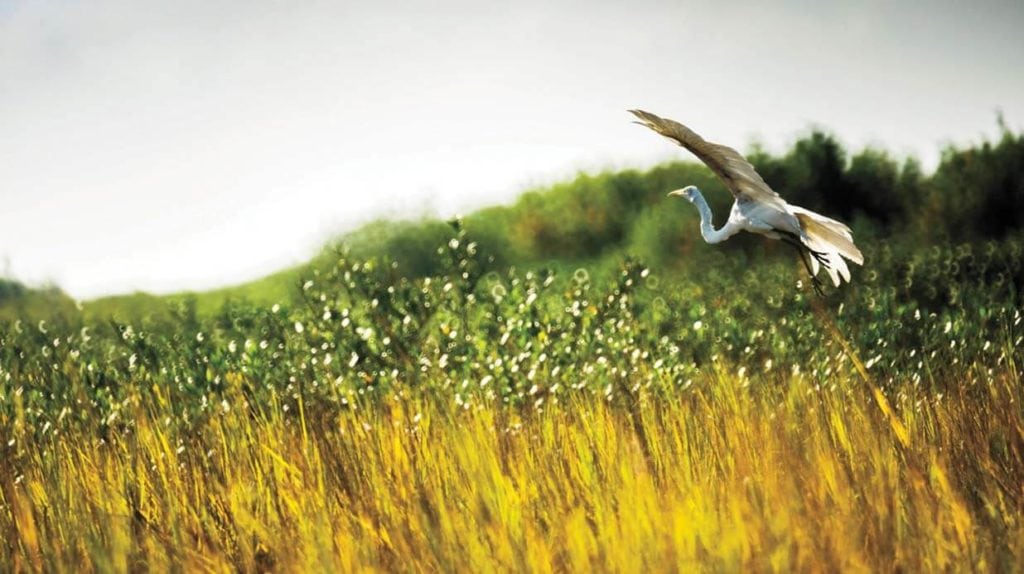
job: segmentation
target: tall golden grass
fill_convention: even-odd
[[[344,412],[305,408],[285,414],[275,405],[224,410],[187,430],[166,423],[158,392],[138,403],[133,430],[100,438],[85,430],[18,440],[0,469],[0,563],[9,571],[539,571],[948,571],[1014,569],[1024,545],[1021,521],[1024,498],[1024,394],[1012,363],[977,384],[950,384],[945,395],[908,385],[890,397],[895,419],[906,429],[905,446],[861,380],[840,380],[824,387],[798,375],[745,379],[720,364],[682,393],[624,394],[610,402],[600,393],[550,397],[540,410],[485,404],[466,409],[436,397],[399,394]]]

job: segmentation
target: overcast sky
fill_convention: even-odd
[[[142,289],[157,292],[207,288],[249,279],[306,259],[330,237],[375,217],[454,213],[512,200],[523,188],[571,177],[577,170],[651,165],[684,153],[630,122],[625,109],[639,107],[683,121],[710,139],[746,150],[755,140],[779,152],[814,125],[827,128],[853,149],[872,144],[934,166],[944,144],[967,144],[996,135],[997,109],[1015,131],[1024,126],[1024,2],[852,2],[842,7],[814,1],[698,2],[376,2],[73,0],[0,0],[0,253],[14,276],[31,283],[53,281],[78,298]]]

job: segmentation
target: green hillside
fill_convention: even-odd
[[[203,292],[187,292],[162,296],[141,292],[125,295],[115,295],[87,301],[82,304],[82,313],[89,319],[109,317],[124,320],[129,320],[152,314],[166,315],[179,308],[192,308],[198,315],[209,316],[215,313],[230,301],[245,302],[268,306],[278,302],[291,300],[304,272],[309,264],[283,270],[253,281]]]
[[[78,312],[75,302],[57,287],[49,286],[38,288],[29,288],[17,280],[0,278],[0,320],[37,317],[45,317],[55,315],[73,315]]]

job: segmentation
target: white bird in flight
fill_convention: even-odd
[[[814,284],[816,291],[821,291],[817,276],[820,267],[824,267],[836,288],[841,284],[841,279],[850,281],[850,271],[843,257],[859,265],[863,265],[863,255],[853,242],[851,231],[845,224],[798,206],[789,204],[770,188],[749,162],[738,152],[730,147],[709,142],[682,124],[639,110],[629,110],[641,121],[637,122],[674,141],[691,152],[710,168],[736,198],[727,221],[720,229],[714,229],[711,209],[698,188],[692,185],[670,192],[668,196],[681,196],[695,205],[699,211],[702,238],[709,244],[720,243],[742,230],[785,241],[797,248]]]

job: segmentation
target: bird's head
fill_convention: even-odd
[[[699,191],[696,186],[691,185],[684,188],[676,190],[669,192],[668,196],[677,196],[682,197],[687,200],[692,202]]]

